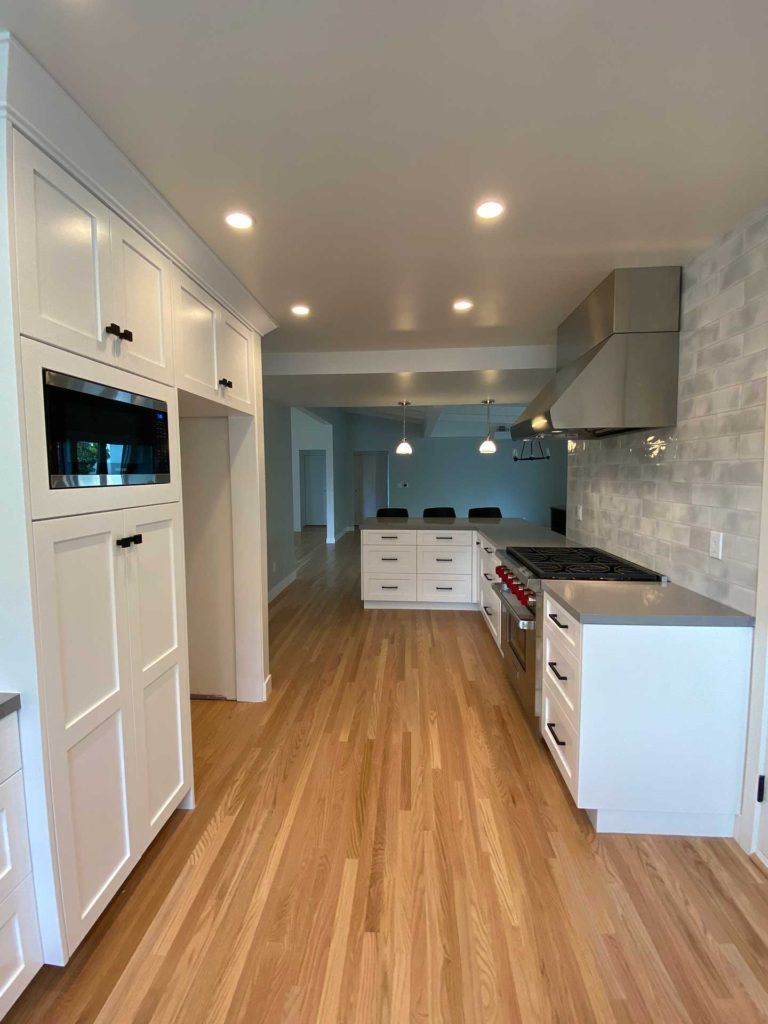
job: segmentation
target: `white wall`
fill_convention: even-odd
[[[335,543],[335,525],[333,434],[333,427],[313,414],[303,409],[291,408],[291,447],[293,498],[293,528],[295,532],[300,532],[302,525],[300,452],[308,450],[324,450],[326,454],[326,507],[327,543]]]
[[[228,418],[180,418],[180,424],[186,566],[190,690],[193,695],[221,696],[236,700],[234,573]]]

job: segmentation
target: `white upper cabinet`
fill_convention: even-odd
[[[154,247],[24,137],[14,133],[14,178],[20,333],[164,383],[172,383],[171,263]]]
[[[23,334],[108,362],[113,361],[114,344],[104,328],[109,324],[110,231],[110,212],[89,192],[21,135],[14,133],[14,178],[20,329]]]
[[[159,251],[117,216],[111,215],[111,243],[113,298],[111,312],[120,328],[120,335],[113,338],[119,363],[123,368],[165,383],[173,384],[171,286],[171,264]]]
[[[209,399],[217,400],[221,397],[217,374],[216,343],[221,324],[221,311],[217,302],[182,272],[176,271],[174,283],[173,310],[174,315],[175,377],[177,387]]]
[[[223,397],[227,404],[246,412],[253,412],[253,334],[241,322],[226,311],[222,311],[221,329],[217,338],[217,363]]]

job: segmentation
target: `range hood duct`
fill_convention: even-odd
[[[675,426],[677,415],[681,267],[616,268],[558,327],[555,375],[509,429],[514,441],[558,434],[572,439],[589,439],[640,429],[656,429]]]

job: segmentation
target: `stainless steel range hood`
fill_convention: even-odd
[[[678,362],[681,267],[616,268],[561,324],[557,333],[557,368],[554,376],[510,428],[512,438],[520,440],[562,433],[565,437],[588,439],[634,430],[674,426],[677,418]]]

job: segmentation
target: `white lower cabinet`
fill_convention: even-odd
[[[367,607],[404,604],[434,607],[453,604],[467,605],[477,601],[473,589],[473,532],[465,530],[433,531],[409,530],[363,530],[361,550],[361,597]]]
[[[0,1019],[4,1016],[42,965],[42,953],[31,867],[17,716],[15,712],[0,719]]]
[[[184,572],[181,509],[177,503],[36,522],[33,526],[39,607],[42,699],[45,705],[59,875],[68,944],[72,952],[108,904],[156,832],[191,785],[191,747],[189,721]]]

